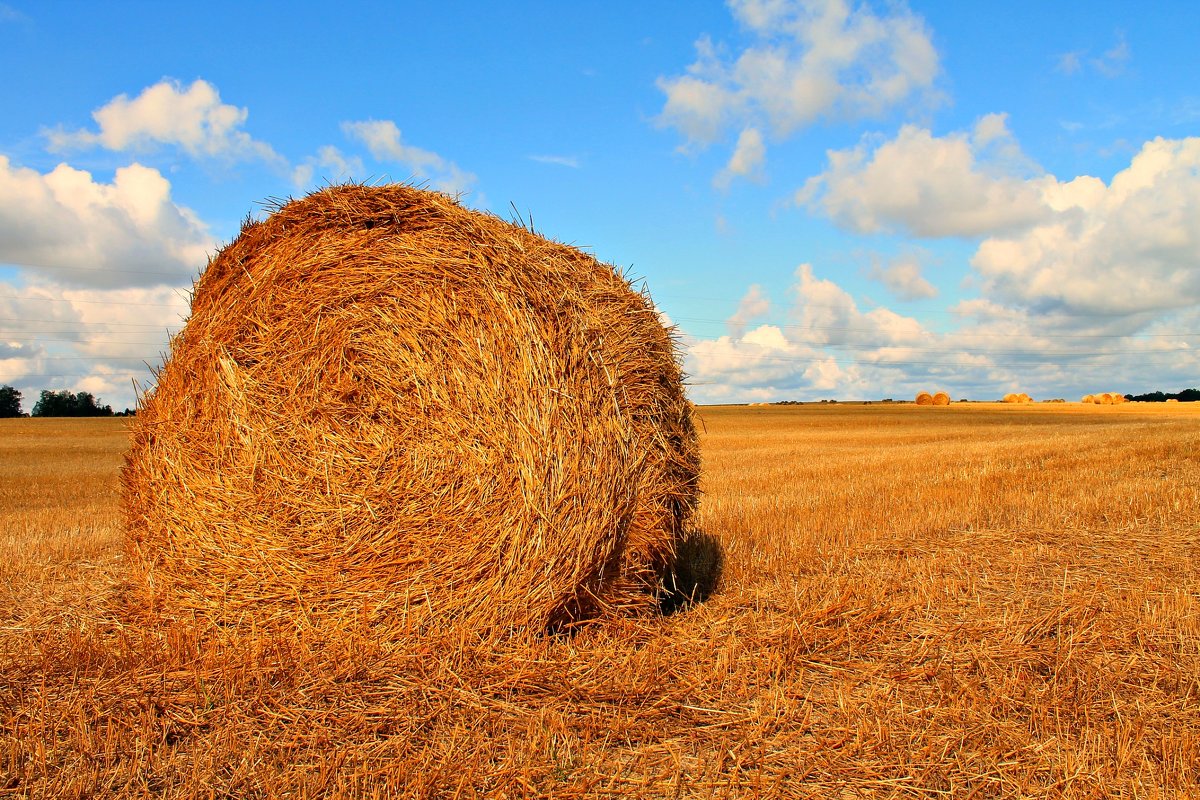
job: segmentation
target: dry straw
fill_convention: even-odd
[[[916,396],[915,401],[917,405],[922,406],[934,405],[934,398],[929,392],[921,391]]]
[[[1081,399],[1083,403],[1088,403],[1106,405],[1112,405],[1121,404],[1127,402],[1123,394],[1116,392],[1110,393],[1099,393],[1085,396]]]
[[[932,396],[932,405],[939,406],[946,406],[950,404],[951,400],[949,394],[943,391],[940,391]]]
[[[554,629],[621,609],[649,608],[697,502],[699,457],[690,404],[684,398],[678,352],[651,301],[606,263],[498,218],[463,208],[447,195],[400,185],[332,187],[277,207],[265,222],[246,222],[239,237],[213,257],[195,288],[190,317],[138,415],[122,479],[135,588],[143,600],[173,615],[191,615],[228,624],[307,624],[352,617],[385,628],[446,627],[486,634]]]

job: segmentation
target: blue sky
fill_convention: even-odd
[[[0,381],[22,388],[28,408],[41,388],[89,390],[119,408],[133,403],[133,380],[144,380],[186,313],[186,291],[210,253],[269,198],[300,195],[331,180],[419,180],[507,218],[515,207],[546,235],[588,248],[600,258],[645,279],[661,310],[680,330],[693,399],[702,402],[910,397],[924,388],[982,400],[1020,389],[1038,398],[1182,388],[1200,383],[1200,68],[1200,5],[1192,3],[925,3],[764,0],[677,4],[592,3],[422,4],[90,4],[0,1],[0,338]]]

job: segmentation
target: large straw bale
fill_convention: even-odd
[[[1114,404],[1113,397],[1112,393],[1102,393],[1098,395],[1097,394],[1098,402],[1103,405],[1110,405]]]
[[[354,618],[382,626],[453,625],[481,633],[548,630],[621,609],[650,608],[697,501],[699,458],[691,406],[684,398],[678,352],[650,300],[606,263],[495,217],[466,209],[445,195],[403,185],[333,187],[277,207],[264,222],[247,222],[238,238],[215,255],[195,287],[191,315],[139,411],[122,477],[134,587],[142,599],[171,614],[257,624]]]
[[[1089,394],[1082,397],[1081,402],[1085,404],[1091,404],[1095,402],[1094,395]]]
[[[951,401],[949,394],[943,391],[939,391],[932,396],[932,405],[939,406],[948,406]]]
[[[1020,403],[1020,395],[1016,393],[1008,393],[1003,396],[1002,402],[1007,403]]]
[[[916,396],[915,401],[918,406],[926,406],[933,405],[933,395],[925,391],[921,391]]]

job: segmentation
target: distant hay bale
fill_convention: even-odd
[[[939,406],[945,406],[950,405],[951,399],[948,393],[940,391],[932,396],[932,405]]]
[[[1127,402],[1127,398],[1123,394],[1119,393],[1112,393],[1113,403],[1116,404],[1122,404]]]
[[[1102,393],[1097,395],[1098,403],[1104,405],[1110,405],[1114,404],[1113,395],[1110,393]]]
[[[1095,402],[1094,395],[1089,394],[1082,397],[1081,402],[1085,404],[1091,404]]]
[[[928,406],[933,405],[934,398],[929,392],[921,391],[916,396],[915,401],[918,406]]]
[[[691,406],[684,397],[677,348],[650,300],[607,264],[498,218],[466,209],[446,195],[405,186],[334,186],[280,206],[263,222],[246,222],[239,236],[212,259],[195,287],[190,317],[139,410],[121,479],[136,596],[172,614],[259,625],[354,618],[380,626],[453,625],[483,634],[551,630],[613,611],[651,608],[697,502],[699,458]]]
[[[1023,403],[1032,403],[1033,399],[1028,394],[1024,393],[1020,393],[1018,402]]]
[[[1013,393],[1008,393],[1003,396],[1003,403],[1017,403],[1021,402],[1019,394]]]

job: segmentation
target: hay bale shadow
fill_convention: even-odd
[[[694,531],[687,534],[678,547],[675,560],[664,577],[659,602],[660,612],[665,615],[670,615],[704,601],[718,588],[724,565],[724,551],[718,539],[713,535],[698,531]]]

